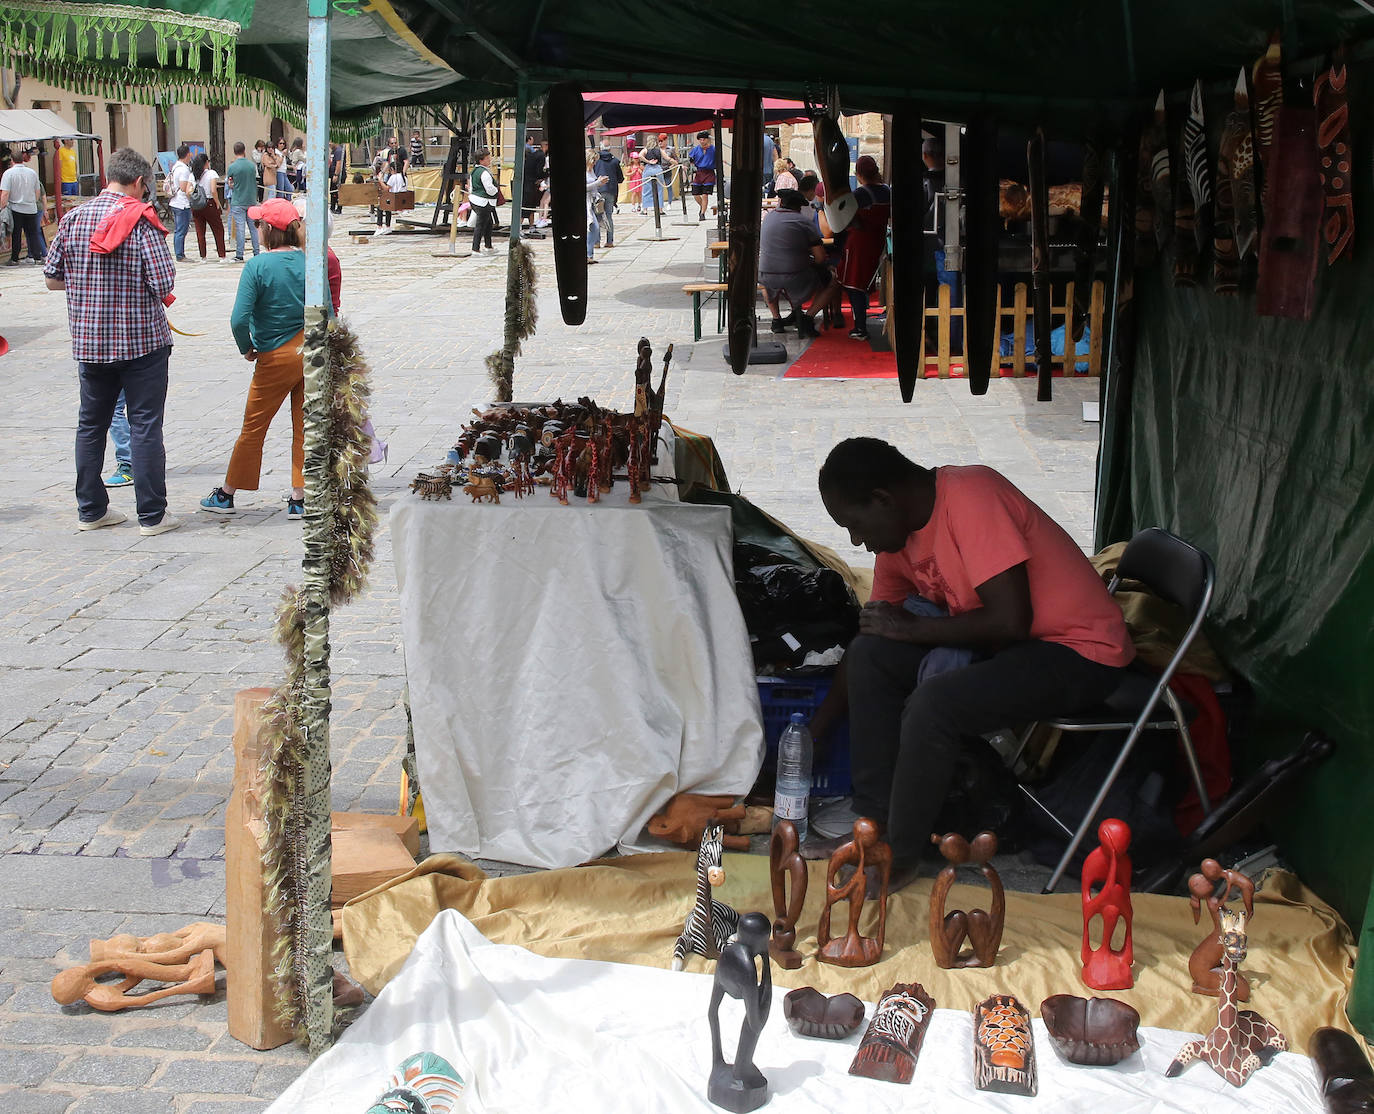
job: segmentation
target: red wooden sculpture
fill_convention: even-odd
[[[1124,990],[1133,987],[1132,908],[1130,898],[1131,864],[1128,854],[1130,831],[1125,822],[1115,819],[1106,819],[1098,827],[1099,847],[1087,855],[1082,874],[1083,933],[1081,949],[1083,983],[1096,990]],[[1112,946],[1118,922],[1124,922],[1124,939],[1120,948]],[[1099,921],[1096,947],[1092,945],[1094,920]]]
[[[799,852],[799,842],[795,826],[790,820],[779,820],[773,831],[770,842],[770,876],[775,915],[769,949],[772,959],[785,969],[795,969],[801,966],[803,958],[795,949],[797,923],[805,901],[808,880],[806,863]]]
[[[890,847],[879,839],[877,824],[869,818],[860,818],[853,825],[853,838],[835,851],[828,866],[826,897],[818,928],[818,960],[844,967],[868,966],[878,961],[883,951],[887,900],[892,858]],[[879,899],[877,936],[872,938],[861,937],[858,930],[867,884],[866,867],[878,867],[881,884]],[[845,935],[831,939],[830,931],[831,906],[847,900],[849,904],[849,923]],[[837,884],[837,875],[850,864],[855,870],[844,885]]]

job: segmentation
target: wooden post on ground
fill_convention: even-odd
[[[277,1048],[293,1039],[290,1031],[277,1020],[276,985],[272,977],[272,948],[280,932],[273,917],[265,910],[265,885],[258,839],[263,831],[260,803],[261,781],[259,728],[262,703],[272,694],[268,687],[241,689],[235,696],[233,739],[235,769],[232,790],[226,813],[226,902],[228,1031],[235,1039],[257,1050]]]

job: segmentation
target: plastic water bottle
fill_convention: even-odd
[[[806,723],[806,716],[800,712],[791,714],[790,722],[781,734],[778,746],[774,814],[774,825],[785,818],[794,824],[800,841],[805,841],[808,831],[808,803],[810,791],[813,756],[813,740]]]

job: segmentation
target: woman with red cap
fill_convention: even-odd
[[[884,181],[873,156],[863,155],[855,162],[855,172],[859,185],[853,194],[860,208],[845,233],[844,250],[839,270],[840,281],[846,292],[853,315],[853,325],[849,338],[867,340],[867,314],[870,290],[873,286],[886,245],[887,230],[891,206],[891,191]]]
[[[258,221],[265,251],[249,259],[241,274],[230,324],[240,351],[255,366],[246,404],[242,429],[233,450],[224,482],[199,503],[203,511],[227,515],[236,513],[234,498],[236,491],[259,489],[263,444],[270,423],[289,395],[292,421],[291,488],[287,501],[289,518],[303,519],[304,438],[303,433],[304,374],[302,350],[305,298],[304,234],[296,206],[279,197],[248,209],[248,219]]]

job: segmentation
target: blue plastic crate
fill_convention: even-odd
[[[764,764],[766,769],[776,769],[778,741],[793,713],[800,712],[810,718],[831,688],[831,676],[757,677],[767,751]],[[847,719],[836,725],[828,739],[827,753],[813,764],[811,790],[812,797],[833,797],[849,795],[852,789],[850,766],[849,728]]]

